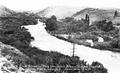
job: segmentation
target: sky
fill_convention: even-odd
[[[87,7],[102,8],[120,8],[120,0],[0,0],[0,5],[3,5],[13,10],[24,10],[28,11],[35,10],[41,10],[49,6],[64,6],[79,7]]]

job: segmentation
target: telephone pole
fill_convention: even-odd
[[[75,43],[73,43],[73,53],[72,57],[76,56],[75,55]]]

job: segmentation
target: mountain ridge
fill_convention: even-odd
[[[78,11],[82,9],[81,8],[77,8],[76,6],[76,8],[74,7],[60,6],[50,6],[52,7],[48,7],[44,9],[43,10],[38,12],[37,15],[45,17],[49,17],[53,15],[55,15],[58,19],[62,19],[66,17],[70,17],[71,16]]]

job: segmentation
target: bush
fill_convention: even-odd
[[[92,62],[91,66],[95,66],[96,67],[92,70],[93,72],[94,73],[94,72],[97,73],[95,72],[100,73],[108,73],[106,68],[104,68],[104,67],[101,63],[97,62]]]
[[[83,40],[90,39],[94,41],[94,42],[97,41],[98,41],[98,40],[97,36],[93,35],[90,33],[85,33],[81,35],[78,39]]]
[[[113,48],[120,48],[119,44],[120,46],[120,40],[116,38],[117,39],[112,39],[110,43],[110,44],[112,47]]]
[[[110,42],[98,42],[96,43],[95,43],[93,47],[96,48],[103,50],[108,49],[113,47],[111,46]]]
[[[92,25],[94,26],[91,25],[88,30],[88,31],[92,32],[90,31],[98,31],[99,29],[98,30],[97,26]]]

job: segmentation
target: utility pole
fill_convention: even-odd
[[[75,54],[75,43],[73,43],[73,55],[72,55],[74,58]]]

